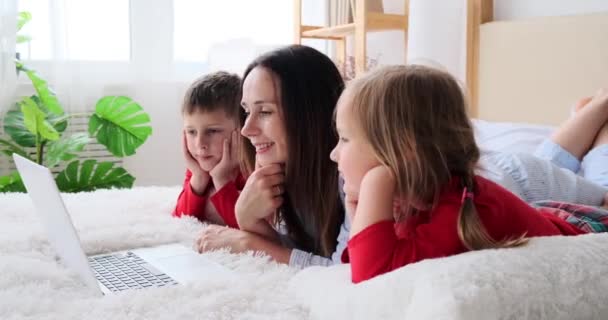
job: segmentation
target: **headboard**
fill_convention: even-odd
[[[471,116],[485,120],[534,123],[556,125],[562,122],[569,116],[572,105],[581,97],[592,95],[601,87],[608,87],[608,12],[582,15],[554,17],[545,17],[513,21],[491,21],[492,2],[484,0],[470,0],[469,10],[468,21],[467,85],[471,96]]]

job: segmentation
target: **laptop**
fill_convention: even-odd
[[[30,197],[42,222],[46,228],[50,242],[57,254],[66,266],[76,272],[86,285],[99,294],[111,294],[125,290],[162,287],[188,283],[202,278],[215,279],[230,278],[234,275],[233,271],[208,259],[189,248],[180,244],[172,244],[153,247],[136,249],[97,255],[87,257],[81,246],[80,240],[62,199],[61,195],[50,170],[19,155],[13,154],[14,161]]]

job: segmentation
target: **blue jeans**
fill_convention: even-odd
[[[550,139],[546,139],[536,150],[534,155],[538,157],[549,161],[560,167],[581,175],[586,179],[599,185],[608,188],[608,144],[601,145],[589,151],[584,157],[582,162],[569,152]]]

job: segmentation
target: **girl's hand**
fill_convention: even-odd
[[[344,199],[345,205],[345,210],[348,216],[350,221],[354,221],[352,220],[354,219],[358,201],[354,196],[351,196],[347,194],[346,193]]]
[[[384,220],[394,220],[393,214],[394,208],[395,181],[389,169],[384,166],[377,166],[368,171],[363,178],[359,190],[359,197],[351,229],[351,237],[358,233],[369,226]]]
[[[202,195],[205,191],[211,178],[208,172],[204,171],[197,161],[192,155],[188,149],[187,142],[186,133],[187,132],[183,131],[182,148],[183,154],[186,164],[187,169],[193,174],[190,181],[190,185],[193,191],[197,194]]]
[[[283,203],[282,193],[284,192],[283,188],[284,176],[283,169],[280,164],[271,164],[257,169],[249,176],[235,206],[236,215],[239,226],[244,230],[250,230],[256,226],[260,220],[271,217],[275,212]]]
[[[209,174],[213,180],[214,186],[217,191],[229,182],[235,180],[239,172],[238,149],[238,134],[236,130],[231,133],[231,137],[229,139],[225,139],[223,145],[222,158],[218,164],[209,172]]]

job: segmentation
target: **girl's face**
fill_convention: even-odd
[[[344,180],[344,191],[346,195],[346,201],[352,205],[356,205],[358,201],[361,182],[366,173],[371,169],[381,164],[374,155],[373,149],[366,138],[360,126],[353,115],[351,99],[348,91],[345,91],[338,102],[336,117],[336,125],[339,137],[339,142],[330,154],[330,158],[338,164],[338,169]]]
[[[224,139],[230,139],[232,131],[236,129],[235,121],[227,116],[225,112],[221,110],[203,112],[197,111],[191,114],[183,114],[184,130],[186,134],[186,141],[188,150],[194,159],[198,162],[202,169],[208,172],[213,169],[222,158],[223,146]]]
[[[273,75],[268,69],[261,67],[255,67],[247,76],[243,84],[242,100],[241,104],[247,116],[241,134],[250,140],[256,151],[256,164],[262,166],[277,163],[284,163],[288,160],[287,137],[282,111],[280,92]]]

